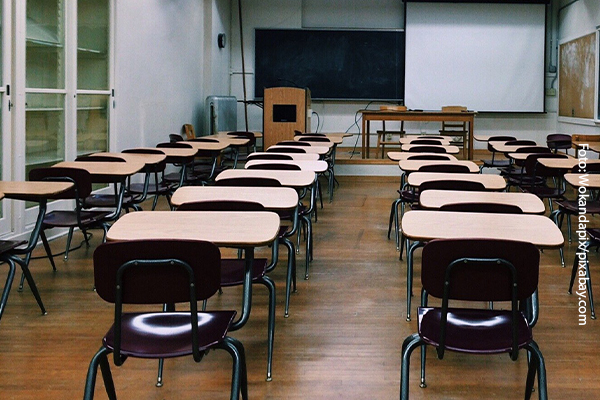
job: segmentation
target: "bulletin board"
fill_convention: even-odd
[[[560,44],[559,49],[559,116],[589,119],[594,119],[594,112],[596,80],[596,34],[595,32],[588,35]]]

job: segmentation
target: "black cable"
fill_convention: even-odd
[[[356,151],[356,149],[361,132],[360,127],[357,123],[362,119],[362,113],[360,113],[360,110],[356,110],[354,122],[346,131],[347,134],[355,124],[358,130],[358,134],[355,143],[351,152],[350,159],[352,159]],[[365,110],[367,110],[369,106],[374,102],[370,101],[364,109]],[[361,116],[357,119],[359,112]]]
[[[312,114],[315,115],[316,115],[317,119],[317,127],[315,133],[319,133],[320,118],[319,114],[315,111],[312,111]]]

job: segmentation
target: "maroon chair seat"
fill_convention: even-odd
[[[487,354],[508,353],[513,361],[518,359],[519,349],[525,349],[530,357],[525,388],[525,400],[531,397],[534,380],[537,374],[539,399],[547,399],[547,387],[544,358],[533,338],[532,329],[537,319],[537,299],[535,295],[538,286],[540,253],[534,244],[509,240],[473,239],[443,239],[430,241],[423,247],[421,274],[423,288],[422,303],[418,311],[418,329],[416,333],[407,337],[402,346],[402,358],[400,392],[400,400],[409,400],[409,381],[410,357],[414,349],[421,346],[421,387],[425,387],[425,363],[427,346],[434,346],[439,359],[443,359],[446,350],[470,354]],[[472,302],[476,303],[505,301],[510,303],[510,309],[500,310],[474,308],[452,308],[449,301]],[[429,296],[441,299],[441,307],[428,307]]]
[[[476,354],[490,354],[507,353],[512,350],[512,312],[507,310],[482,310],[463,308],[448,308],[445,348],[452,351]],[[426,344],[436,347],[440,346],[439,339],[439,333],[441,329],[442,312],[441,308],[425,307],[418,307],[418,333]],[[523,314],[518,319],[518,348],[521,349],[533,339],[532,332]]]
[[[190,341],[192,329],[189,312],[159,312],[155,313],[124,313],[121,318],[121,324],[122,336],[120,346],[120,352],[122,356],[153,359],[178,357],[192,354]],[[208,313],[198,313],[198,335],[200,340],[198,346],[198,351],[204,351],[221,342],[225,339],[230,325],[237,311],[212,311]],[[115,348],[115,329],[114,324],[105,335],[103,339],[103,345],[112,352]],[[168,336],[162,333],[169,330]]]
[[[218,247],[209,242],[190,240],[134,240],[101,244],[94,253],[94,277],[97,293],[104,300],[115,305],[114,314],[114,323],[103,339],[103,344],[90,363],[85,384],[84,399],[93,399],[97,370],[101,366],[104,384],[108,397],[114,399],[116,395],[108,358],[111,352],[115,366],[121,366],[128,357],[160,359],[192,355],[195,362],[200,362],[209,349],[223,348],[232,356],[233,364],[231,399],[238,399],[241,390],[243,399],[247,399],[247,374],[243,344],[227,335],[236,312],[232,311],[197,312],[197,302],[207,299],[216,293],[220,287],[221,256]],[[123,306],[128,304],[143,305],[167,304],[169,311],[161,312],[131,313],[123,312]],[[182,302],[189,303],[189,311],[177,313],[174,309],[174,304]]]

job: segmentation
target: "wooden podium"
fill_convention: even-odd
[[[310,131],[311,103],[310,90],[303,88],[283,87],[265,88],[264,94],[263,129],[263,144],[265,149],[283,140],[293,140],[295,130],[305,133]]]

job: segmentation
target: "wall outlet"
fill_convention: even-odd
[[[547,88],[545,92],[546,96],[556,96],[557,92],[556,94],[556,89],[554,88]]]
[[[392,139],[392,135],[391,133],[387,133],[385,136],[385,140],[387,141],[391,141]]]

